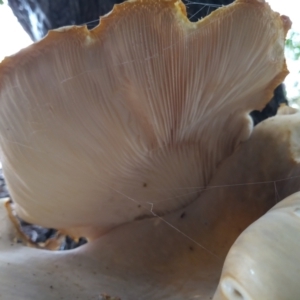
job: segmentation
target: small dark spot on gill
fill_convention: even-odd
[[[143,183],[143,187],[147,187],[147,183]]]
[[[186,213],[184,211],[180,216],[181,220],[182,219],[186,216]]]
[[[133,219],[136,221],[142,220],[150,217],[148,216],[150,215],[143,214],[145,215],[138,216],[135,218]]]
[[[138,208],[141,208],[141,205],[138,205]]]
[[[194,251],[194,249],[191,245],[189,248],[190,251]]]

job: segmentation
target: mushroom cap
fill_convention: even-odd
[[[44,226],[57,228],[75,236],[84,236],[93,239],[113,228],[124,223],[148,217],[162,216],[179,209],[196,200],[212,179],[220,164],[235,151],[242,141],[247,140],[252,130],[252,123],[248,115],[251,110],[262,109],[269,100],[275,87],[283,80],[287,73],[284,57],[284,38],[291,24],[288,18],[272,11],[264,1],[250,0],[238,0],[233,4],[219,9],[206,18],[195,23],[188,22],[183,4],[176,0],[136,0],[115,6],[112,12],[101,19],[99,26],[91,31],[84,27],[69,27],[50,32],[46,38],[4,61],[0,67],[0,134],[1,160],[10,192],[17,206],[17,213],[26,221]]]

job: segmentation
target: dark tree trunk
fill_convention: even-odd
[[[98,24],[99,17],[111,11],[114,5],[123,2],[123,0],[38,0],[8,0],[9,5],[25,30],[29,35],[33,41],[37,41],[46,35],[49,30],[70,25],[80,25],[87,24],[88,28],[93,28]],[[200,0],[192,1],[186,0],[184,1],[187,6],[188,15],[192,22],[202,18],[220,6],[233,2],[233,0]],[[197,1],[202,3],[200,5]]]
[[[255,126],[256,125],[262,121],[266,119],[275,115],[276,115],[278,109],[281,104],[285,104],[288,105],[288,101],[287,101],[285,88],[284,84],[280,84],[274,91],[274,95],[270,102],[267,105],[261,112],[259,111],[254,111],[250,114],[253,120]]]
[[[29,35],[33,41],[37,41],[45,36],[49,30],[68,25],[81,25],[85,24],[90,28],[96,27],[99,22],[99,17],[111,11],[114,4],[123,2],[123,0],[7,0],[14,13],[25,30]],[[196,21],[204,17],[214,10],[223,5],[227,5],[233,2],[233,0],[183,0],[187,7],[188,18],[192,21]],[[280,85],[275,91],[273,98],[262,112],[256,111],[251,113],[255,125],[256,124],[267,118],[275,115],[280,104],[287,103],[284,86]]]
[[[114,4],[122,2],[122,0],[49,0],[8,0],[9,5],[25,30],[29,35],[33,41],[37,41],[45,36],[49,30],[70,25],[78,25],[87,24],[90,29],[98,24],[99,16],[103,15],[112,10]]]

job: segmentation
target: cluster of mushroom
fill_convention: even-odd
[[[300,197],[299,190],[300,118],[298,113],[282,106],[277,116],[266,120],[254,128],[248,113],[254,110],[261,110],[271,98],[274,88],[287,76],[284,54],[285,36],[291,24],[289,19],[274,12],[264,0],[238,0],[195,23],[188,21],[183,3],[179,0],[130,0],[114,7],[112,12],[102,18],[98,27],[90,31],[85,27],[68,27],[49,32],[46,38],[2,62],[0,66],[0,137],[1,159],[6,180],[18,215],[28,222],[59,230],[74,237],[86,237],[90,243],[70,251],[50,251],[31,248],[13,242],[15,228],[3,206],[0,212],[0,299],[72,299],[228,299],[232,300],[269,299],[300,299],[300,257],[298,250],[300,243]]]

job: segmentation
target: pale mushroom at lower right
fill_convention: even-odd
[[[282,201],[273,208],[265,215],[246,229],[233,245],[225,261],[221,278],[214,300],[228,299],[233,300],[249,300],[262,299],[266,300],[295,299],[299,299],[300,293],[299,280],[300,282],[300,255],[299,251],[300,245],[300,193],[298,192],[288,197]]]
[[[299,169],[299,153],[300,129],[299,124],[300,114],[287,107],[280,107],[277,116],[265,121],[256,128],[252,141],[261,146],[260,150],[266,157],[259,162],[255,159],[251,161],[256,165],[260,165],[263,174],[265,170],[272,170],[273,174],[270,181],[256,177],[254,185],[261,183],[271,187],[273,184],[274,198],[275,202],[280,201],[263,216],[252,224],[240,235],[231,248],[226,258],[218,287],[213,300],[249,300],[262,299],[266,300],[299,299],[300,295],[300,254],[299,250],[300,244],[300,198],[299,185],[300,174]],[[268,133],[274,138],[274,143],[268,140],[256,139],[258,133]],[[267,192],[262,190],[256,194],[252,194],[253,198],[259,198]],[[242,156],[247,160],[247,154],[252,152],[251,146]],[[275,158],[271,166],[268,155]],[[278,177],[279,173],[274,170],[283,170],[282,176]],[[275,147],[277,155],[273,156]],[[248,169],[250,174],[252,169]]]
[[[231,248],[226,258],[218,288],[213,299],[217,300],[226,299],[235,300],[272,299],[299,299],[300,291],[299,287],[300,273],[300,257],[299,253],[300,241],[300,193],[298,192],[282,200],[280,193],[284,197],[290,193],[299,189],[299,167],[292,168],[280,178],[275,175],[276,180],[263,183],[274,186],[274,196],[275,202],[280,201],[262,217],[247,228],[239,237]],[[280,141],[289,140],[285,151],[278,149],[273,169],[285,167],[289,168],[288,160],[283,159],[285,152],[293,164],[299,164],[299,125],[300,115],[296,110],[286,106],[281,106],[276,116],[260,124],[254,134],[271,131],[275,142],[279,145]],[[263,147],[263,141],[254,139],[262,146],[261,151],[266,154],[273,149],[274,143],[267,143]],[[262,162],[262,170],[266,165],[267,157]]]

